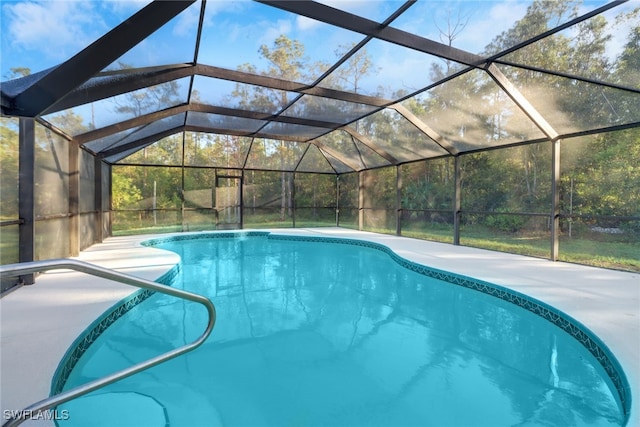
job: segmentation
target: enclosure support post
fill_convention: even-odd
[[[239,200],[240,208],[239,206],[240,212],[239,211],[240,222],[240,229],[244,229],[244,201],[243,194],[244,178],[244,174],[245,174],[244,170],[241,170],[241,176],[239,186]]]
[[[180,217],[181,231],[185,233],[185,170],[186,136],[186,132],[183,132],[182,139],[182,147],[181,170],[181,181],[180,198],[181,202]]]
[[[68,192],[69,198],[68,202],[69,222],[69,256],[78,256],[80,249],[80,236],[79,227],[80,229],[79,212],[80,184],[80,149],[78,144],[73,141],[69,141],[68,146],[69,175],[68,188]]]
[[[336,227],[339,227],[339,210],[340,204],[339,206],[340,194],[340,175],[336,175],[336,202],[335,207],[336,205],[335,212],[335,221]]]
[[[34,261],[35,257],[35,123],[33,118],[19,118],[19,160],[18,209],[18,214],[21,221],[19,227],[18,257],[20,263]],[[20,276],[20,281],[25,284],[29,285],[35,283],[35,273],[31,273]]]
[[[552,146],[552,180],[551,185],[552,199],[550,233],[551,244],[550,253],[550,258],[553,262],[558,260],[559,242],[559,235],[560,199],[559,191],[560,177],[560,140],[554,140],[551,142]]]
[[[402,184],[403,186],[402,178],[401,169],[398,164],[396,167],[396,235],[400,236],[402,234],[401,231],[402,226],[401,222],[402,218]]]
[[[454,188],[453,209],[453,218],[454,228],[453,245],[460,245],[460,228],[461,206],[461,181],[462,183],[461,174],[461,156],[454,156],[454,178],[455,184]]]
[[[295,190],[296,186],[295,181],[295,172],[290,172],[291,174],[291,201],[292,207],[291,211],[292,217],[292,224],[293,228],[296,228],[296,205]]]
[[[103,222],[104,217],[103,212],[103,205],[102,203],[103,199],[102,195],[104,190],[102,184],[103,183],[102,176],[102,161],[98,156],[94,156],[94,203],[95,215],[94,224],[95,238],[96,242],[100,243],[104,241]]]
[[[358,228],[361,232],[363,230],[364,222],[364,185],[363,172],[359,170],[358,175]]]
[[[108,168],[108,178],[109,176],[108,185],[108,213],[109,211],[108,220],[108,236],[113,236],[113,221],[114,217],[113,212],[113,167],[109,163]]]

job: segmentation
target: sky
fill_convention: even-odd
[[[12,67],[28,67],[34,72],[57,64],[69,58],[147,4],[147,0],[119,0],[93,1],[67,0],[23,1],[1,0],[2,46],[0,75],[5,81]],[[306,46],[308,55],[331,62],[336,61],[334,52],[338,45],[362,40],[362,36],[345,31],[329,28],[324,24],[248,1],[229,1],[209,0],[200,62],[233,68],[243,63],[255,61],[260,44],[270,45],[281,33],[299,40]],[[479,52],[497,35],[523,16],[529,2],[517,0],[491,1],[440,1],[420,0],[392,25],[438,41],[447,22],[464,21],[467,25],[453,45],[475,53]],[[126,62],[187,62],[193,60],[193,46],[199,13],[199,1],[155,35],[153,40],[146,41],[127,57],[123,58]],[[324,0],[323,3],[381,22],[404,2],[397,0]],[[401,65],[393,56],[393,49],[387,49],[387,58],[381,58],[381,63]],[[586,1],[585,11],[598,6],[604,2]]]

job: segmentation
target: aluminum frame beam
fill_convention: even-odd
[[[45,110],[42,114],[45,115],[119,95],[133,91],[142,89],[176,80],[182,78],[192,76],[194,67],[191,65],[180,64],[169,66],[150,72],[141,72],[137,69],[125,70],[126,72],[120,73],[122,77],[117,79],[100,79],[102,75],[97,78],[95,82],[90,81],[78,87],[58,102]]]
[[[490,76],[506,93],[527,116],[550,140],[554,140],[559,137],[559,134],[547,121],[528,100],[502,72],[495,64],[490,64],[486,71]]]
[[[110,125],[80,134],[75,136],[74,139],[78,144],[83,145],[89,142],[109,136],[113,134],[137,127],[146,125],[158,120],[160,120],[175,115],[188,112],[188,104],[182,104],[180,105],[139,116]]]
[[[294,0],[256,0],[257,2],[316,20],[362,34],[446,59],[467,65],[479,67],[486,63],[486,59],[480,56],[404,31],[392,27],[384,26],[379,23],[317,2]]]
[[[354,129],[349,126],[345,126],[340,129],[345,130],[349,134],[363,144],[391,163],[391,165],[395,165],[400,164],[398,160],[384,149],[380,147],[367,137],[359,133]]]
[[[183,130],[184,126],[180,126],[156,133],[147,137],[124,144],[120,146],[108,149],[97,153],[102,160],[122,153],[135,148],[139,148],[141,149],[145,146],[153,143],[165,137],[178,133]]]
[[[585,14],[564,23],[556,27],[535,36],[513,46],[499,53],[488,58],[491,61],[520,49],[536,42],[573,26],[588,19],[605,12],[610,9],[614,8],[629,1],[630,0],[614,0],[609,3],[604,5]]]
[[[207,77],[215,78],[258,86],[273,89],[313,95],[334,99],[380,107],[384,107],[392,103],[393,100],[372,96],[359,94],[333,89],[321,87],[274,77],[259,75],[235,70],[231,70],[213,66],[200,64],[195,66],[194,70],[195,74]]]
[[[245,72],[204,65],[176,64],[164,67],[153,67],[150,72],[143,69],[122,70],[116,74],[123,76],[116,80],[100,79],[117,73],[102,73],[96,77],[96,82],[81,85],[42,113],[49,114],[133,91],[183,78],[197,75],[263,87],[270,89],[288,91],[382,108],[392,105],[397,101],[388,99],[299,83],[272,77],[257,75]],[[9,110],[6,115],[11,115]]]
[[[198,112],[216,114],[232,117],[238,117],[264,121],[283,123],[325,128],[328,132],[343,127],[343,123],[330,122],[263,113],[194,103],[189,105],[183,104],[123,121],[78,135],[73,139],[81,145],[129,129],[149,124],[162,119],[187,112]],[[253,134],[237,130],[214,127],[208,128],[199,126],[204,132],[215,133],[223,133],[227,132],[232,135],[239,135],[248,136]],[[304,142],[318,137],[308,138],[299,138],[288,136],[281,139]],[[270,134],[258,131],[255,135],[270,135]],[[190,126],[185,124],[185,128]]]
[[[395,110],[424,134],[451,155],[456,155],[460,153],[449,141],[427,125],[410,111],[400,104],[395,104],[389,107]]]
[[[326,121],[302,118],[277,114],[264,113],[246,110],[215,106],[203,104],[191,104],[189,110],[193,112],[199,112],[215,114],[233,117],[245,118],[264,121],[294,124],[308,126],[325,128],[329,131],[342,127],[344,123]]]
[[[189,125],[182,125],[161,131],[143,138],[115,147],[104,150],[96,153],[101,159],[105,159],[135,148],[141,148],[168,136],[182,132],[199,132],[216,134],[269,139],[280,140],[301,143],[309,143],[309,138],[305,137],[299,137],[288,135],[280,135],[272,133],[258,132],[260,133],[241,131],[231,131],[227,129]]]
[[[496,60],[492,63],[530,71],[550,75],[597,85],[623,91],[640,94],[640,89],[613,83],[576,75],[570,73],[547,69],[535,66],[502,60]]]
[[[195,0],[186,0],[182,1],[155,1],[149,4],[73,57],[52,70],[31,86],[16,96],[12,101],[12,114],[27,117],[35,117],[41,114],[76,88],[109,65],[195,2]]]
[[[360,164],[360,162],[354,162],[354,160],[350,158],[345,157],[344,154],[340,153],[333,149],[325,145],[318,141],[313,141],[309,143],[315,145],[316,145],[326,159],[325,153],[336,159],[341,162],[355,171],[359,171],[364,169],[364,165]]]

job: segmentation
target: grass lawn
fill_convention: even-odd
[[[3,264],[17,263],[19,258],[18,257],[18,226],[8,226],[4,227],[0,227],[0,263]]]
[[[566,235],[561,235],[559,243],[559,260],[564,261],[606,268],[640,272],[640,239],[630,239],[623,241],[613,236],[609,236],[592,233],[587,235],[570,237]],[[466,227],[461,232],[460,244],[467,246],[537,257],[550,258],[550,237],[548,233],[531,233],[527,234],[509,233],[503,233],[483,227]],[[453,230],[448,228],[437,228],[426,230],[403,230],[402,234],[406,236],[448,243],[453,243]]]
[[[622,239],[618,236],[612,236],[599,233],[585,233],[571,237],[564,235],[559,240],[559,259],[563,261],[627,271],[640,272],[640,239]],[[548,233],[505,233],[478,226],[465,226],[461,231],[461,245],[537,257],[548,258],[550,253],[550,239]],[[428,227],[412,225],[404,227],[402,232],[403,236],[447,243],[453,243],[453,229],[451,225],[443,224],[435,224]],[[18,240],[17,225],[0,229],[0,261],[3,264],[18,262]],[[175,224],[141,227],[123,223],[113,223],[113,236],[179,232],[183,231],[181,225]],[[245,229],[260,228],[291,228],[293,224],[291,219],[280,221],[278,215],[252,215],[245,219]],[[335,222],[328,220],[298,219],[295,227],[312,227],[335,226]],[[184,231],[202,231],[215,229],[215,225],[208,223],[201,224],[189,224]],[[381,229],[366,229],[371,231],[395,235],[395,230]]]

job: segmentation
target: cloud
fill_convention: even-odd
[[[415,33],[432,40],[443,43],[449,43],[446,36],[447,28],[459,25],[465,25],[463,30],[458,34],[453,43],[455,47],[475,53],[481,52],[498,35],[509,28],[526,14],[527,4],[519,0],[506,0],[493,2],[460,0],[460,1],[437,2],[437,6],[430,2],[419,2],[406,12],[391,26],[396,26],[408,32]]]
[[[246,33],[246,28],[240,25],[233,23],[225,23],[224,27],[226,36],[229,43],[235,43],[239,40],[241,40]]]
[[[270,45],[281,35],[285,34],[285,35],[289,34],[292,30],[293,26],[290,20],[280,19],[274,22],[264,23],[261,23],[266,26],[263,30],[262,36],[260,38],[260,44]]]
[[[188,36],[196,33],[198,26],[199,22],[200,10],[200,3],[196,2],[190,6],[185,10],[177,17],[177,21],[173,28],[173,34],[181,37]]]
[[[496,3],[488,12],[481,15],[479,11],[472,11],[471,17],[468,25],[454,44],[457,47],[476,53],[482,52],[487,45],[496,37],[513,26],[515,22],[521,19],[525,16],[527,8],[527,4],[517,1],[503,1],[505,2]]]
[[[206,4],[203,26],[206,28],[213,26],[215,23],[219,24],[218,17],[229,15],[235,15],[239,16],[252,5],[246,0],[230,2],[210,1]],[[201,2],[196,2],[180,14],[176,23],[173,29],[173,34],[179,36],[187,36],[196,33],[199,22],[201,7]]]
[[[208,1],[206,5],[206,10],[209,15],[213,16],[222,13],[233,13],[240,14],[244,13],[251,8],[254,7],[252,0],[236,0],[234,1]]]
[[[319,21],[302,16],[297,16],[295,22],[296,28],[302,31],[306,31],[313,30],[321,26],[322,25]]]
[[[105,5],[114,13],[118,15],[131,15],[145,7],[148,4],[153,0],[106,0]]]
[[[384,87],[393,91],[400,90],[405,90],[409,92],[423,88],[432,82],[429,71],[433,62],[437,60],[432,57],[413,50],[392,45],[381,44],[375,43],[367,46],[369,55],[373,53],[373,71],[362,83],[368,85],[367,89],[371,95],[377,90],[378,86]],[[391,94],[386,92],[385,97]]]
[[[68,1],[52,1],[48,2],[27,2],[11,4],[6,4],[3,8],[4,19],[7,24],[8,36],[13,47],[29,51],[36,51],[46,56],[60,61],[67,59],[95,40],[106,29],[103,21],[94,9],[92,2]]]
[[[322,2],[331,7],[374,20],[381,21],[387,18],[390,13],[403,3],[399,1],[391,2],[376,0],[326,0]]]
[[[247,17],[252,16],[251,9],[253,3],[246,0],[241,1],[225,2],[210,1],[206,3],[205,13],[203,25],[203,39],[207,39],[208,36],[215,35],[217,40],[222,40],[221,36],[224,36],[225,43],[232,44],[239,43],[244,39],[255,39],[253,35],[256,25],[254,20],[247,21]]]
[[[490,9],[488,20],[498,25],[497,26],[494,31],[497,30],[501,32],[512,26],[517,21],[521,19],[525,16],[528,6],[526,3],[515,1],[503,1],[505,2],[498,3]]]

